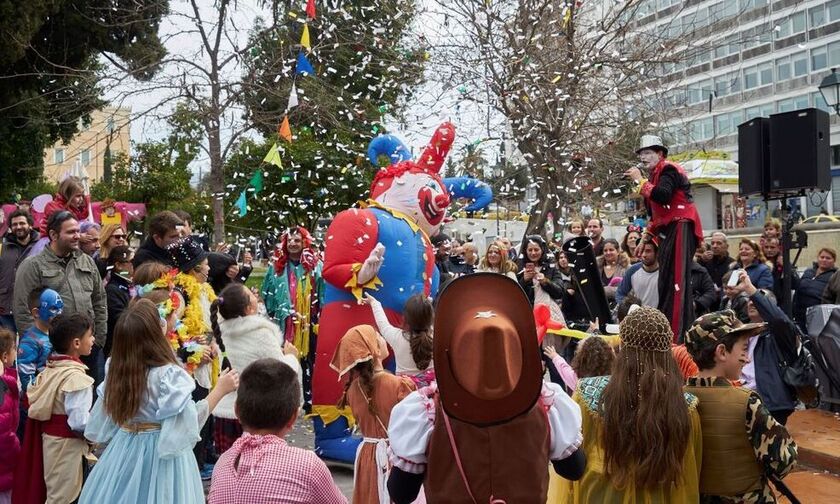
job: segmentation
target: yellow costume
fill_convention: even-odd
[[[661,504],[694,503],[699,502],[699,473],[702,460],[702,435],[696,397],[690,394],[684,394],[688,405],[691,430],[683,461],[683,480],[679,486],[665,486],[648,489],[637,489],[632,485],[624,489],[616,489],[604,475],[604,451],[598,440],[601,427],[601,420],[598,410],[601,394],[609,381],[609,377],[582,378],[573,397],[580,407],[582,415],[583,447],[587,457],[587,468],[581,480],[573,482],[560,478],[553,471],[549,471],[551,475],[547,503],[563,503],[585,504],[594,503],[627,504]]]

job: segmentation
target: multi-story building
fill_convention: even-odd
[[[824,211],[840,215],[840,119],[827,106],[818,89],[820,82],[835,67],[840,67],[840,0],[642,0],[635,14],[636,27],[672,37],[686,37],[691,56],[662,67],[662,88],[657,94],[664,99],[665,109],[673,111],[668,117],[666,133],[674,152],[697,149],[725,151],[737,160],[738,125],[752,118],[811,107],[823,109],[831,114],[832,174],[832,191],[802,198],[801,208],[807,217]],[[764,218],[764,210],[752,213],[755,221]],[[764,207],[756,199],[750,199],[753,208]]]
[[[99,180],[105,176],[107,158],[112,159],[118,153],[129,154],[130,144],[130,109],[125,107],[105,107],[104,109],[91,112],[91,123],[86,127],[80,123],[78,134],[66,145],[60,141],[44,151],[44,177],[57,182],[79,161],[86,170],[92,182]]]

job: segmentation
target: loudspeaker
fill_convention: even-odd
[[[769,184],[766,189],[771,193],[809,189],[829,190],[831,181],[830,170],[830,124],[828,112],[813,108],[809,108],[790,112],[771,115],[769,131]]]
[[[739,183],[739,194],[744,195],[764,193],[769,185],[769,129],[770,119],[761,117],[757,117],[738,126]]]

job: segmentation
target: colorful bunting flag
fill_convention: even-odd
[[[301,75],[314,75],[315,73],[314,69],[306,57],[303,51],[301,50],[298,55],[297,59],[296,70],[296,74]]]
[[[263,160],[264,163],[271,164],[279,168],[283,168],[283,167],[279,151],[276,142],[271,148]]]
[[[254,174],[248,183],[254,188],[254,194],[256,195],[263,190],[263,176],[262,172],[259,168]]]
[[[240,195],[235,204],[239,210],[239,218],[244,217],[247,213],[246,191],[244,189]]]
[[[315,0],[307,0],[306,13],[309,19],[315,19],[316,15],[316,13]]]
[[[301,36],[300,45],[308,49],[311,49],[310,36],[307,22],[304,25],[303,31]]]
[[[296,89],[294,82],[293,83],[291,89],[287,107],[287,111],[299,105],[298,95]]]
[[[280,137],[288,142],[292,142],[292,134],[288,118],[288,116],[284,116],[283,120],[280,125],[278,129],[278,134]]]

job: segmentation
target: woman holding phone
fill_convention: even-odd
[[[523,241],[520,253],[520,260],[519,269],[516,276],[518,281],[525,291],[532,305],[544,304],[549,307],[551,314],[551,319],[566,324],[561,309],[561,304],[565,293],[560,272],[552,263],[546,241],[539,235],[530,235]]]

